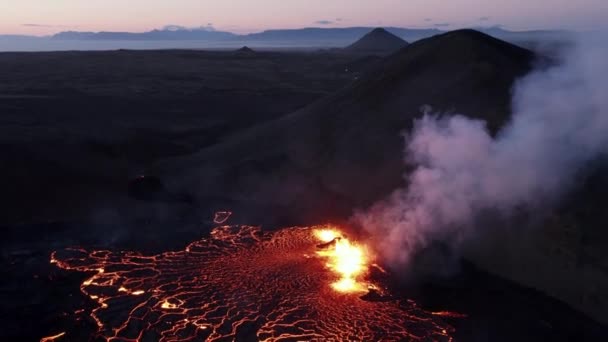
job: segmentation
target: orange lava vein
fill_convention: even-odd
[[[51,336],[41,338],[40,342],[50,342],[55,341],[60,338],[64,336],[65,336],[66,333],[65,332],[61,332],[61,333]]]
[[[229,219],[232,214],[232,212],[228,211],[219,211],[214,214],[214,223],[219,224],[224,224]]]

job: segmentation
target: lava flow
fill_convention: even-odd
[[[91,274],[80,286],[81,292],[96,304],[93,309],[77,310],[96,325],[97,331],[91,339],[103,341],[194,341],[247,340],[279,341],[404,340],[450,341],[453,330],[441,317],[417,307],[413,301],[391,299],[380,301],[363,300],[361,294],[379,286],[368,283],[370,257],[364,245],[349,240],[338,229],[330,227],[294,227],[271,232],[262,232],[260,228],[248,226],[221,226],[212,230],[210,238],[194,242],[183,250],[148,256],[136,252],[88,251],[78,248],[53,252],[50,262],[63,269]],[[53,338],[70,337],[69,331]]]

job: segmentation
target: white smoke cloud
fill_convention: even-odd
[[[519,207],[545,205],[556,199],[566,191],[585,164],[608,151],[608,48],[600,39],[581,42],[565,55],[561,65],[546,70],[534,72],[516,83],[512,103],[513,115],[511,121],[493,138],[488,131],[485,122],[459,115],[444,117],[427,113],[415,123],[413,132],[406,136],[406,161],[417,167],[406,176],[409,186],[396,190],[389,198],[374,205],[368,211],[355,213],[354,220],[372,234],[377,242],[377,250],[393,265],[406,265],[414,253],[427,246],[431,239],[442,239],[457,243],[474,233],[473,220],[480,211],[495,209],[507,214]]]

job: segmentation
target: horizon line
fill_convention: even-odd
[[[520,30],[508,28],[502,25],[478,26],[466,26],[450,28],[440,27],[434,27],[400,26],[370,26],[362,25],[335,27],[309,26],[305,26],[294,28],[272,28],[256,31],[252,31],[248,33],[238,33],[228,30],[217,29],[210,27],[201,26],[197,27],[184,27],[177,25],[166,25],[161,28],[155,28],[144,31],[109,31],[105,30],[97,31],[62,30],[51,34],[43,35],[22,34],[0,33],[0,36],[10,36],[40,38],[48,38],[63,33],[71,32],[78,33],[93,33],[91,34],[109,33],[143,34],[156,31],[171,31],[175,32],[186,31],[190,32],[199,31],[226,33],[232,34],[236,36],[244,36],[272,31],[293,31],[309,29],[323,29],[321,30],[368,28],[372,29],[377,28],[391,28],[411,30],[433,30],[443,32],[447,32],[462,29],[473,29],[477,30],[492,29],[499,29],[508,32],[516,33],[542,31],[567,32],[585,32],[580,30],[574,30],[554,28],[522,29]],[[179,29],[171,30],[166,28],[170,26],[179,26]]]

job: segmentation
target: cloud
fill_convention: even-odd
[[[207,25],[202,25],[198,27],[187,27],[179,25],[175,25],[171,24],[170,25],[166,25],[161,29],[164,31],[195,31],[200,30],[211,31],[215,31],[215,29],[212,23],[208,23]]]
[[[449,23],[438,23],[433,25],[436,27],[447,27],[452,25]]]
[[[486,16],[482,17],[481,17],[477,20],[482,21],[489,21],[490,19],[490,17]]]
[[[163,27],[162,30],[167,31],[177,31],[186,30],[187,28],[183,26],[177,25],[171,25],[171,24]]]
[[[46,24],[28,23],[24,23],[26,24],[22,24],[22,26],[27,27],[47,28],[65,28],[70,26],[60,25],[52,25]]]
[[[434,20],[431,18],[425,18],[424,21],[426,22],[430,22]]]
[[[326,20],[319,20],[314,22],[316,23],[314,24],[325,25],[330,25],[334,23],[334,21]]]
[[[343,18],[336,18],[335,21],[338,22],[339,22],[343,21]]]

